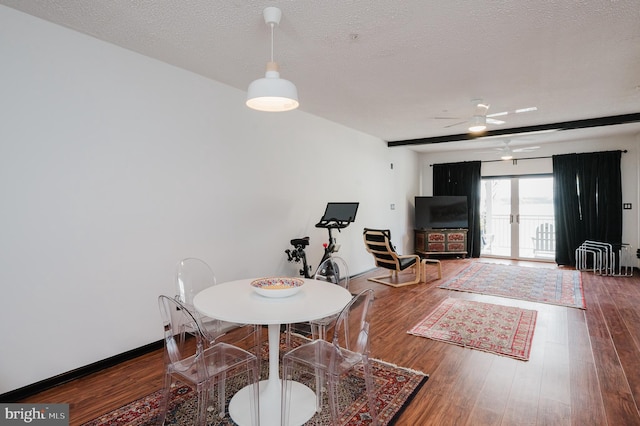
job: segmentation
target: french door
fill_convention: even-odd
[[[555,260],[555,250],[553,198],[553,181],[551,175],[483,178],[481,198],[481,221],[482,242],[481,255],[517,259]]]

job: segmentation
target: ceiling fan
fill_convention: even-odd
[[[536,111],[537,107],[520,108],[512,111],[503,111],[487,115],[490,105],[483,102],[482,99],[473,99],[472,102],[475,107],[474,115],[469,119],[444,126],[444,128],[449,128],[469,123],[469,131],[473,133],[478,133],[486,130],[487,124],[500,125],[505,124],[505,120],[498,119],[495,117],[502,117],[513,114]],[[454,117],[433,117],[436,119],[457,119]]]
[[[517,148],[513,149],[510,145],[511,140],[503,140],[503,146],[496,148],[494,152],[497,151],[500,153],[500,158],[503,160],[509,160],[513,159],[513,154],[523,152],[530,152],[536,150],[540,148],[539,146],[534,146]]]

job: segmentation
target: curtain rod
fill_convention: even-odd
[[[481,163],[498,162],[511,161],[515,165],[519,161],[525,160],[542,159],[552,158],[552,156],[539,156],[537,157],[529,157],[507,160],[500,159],[498,160],[481,160]],[[629,151],[625,150],[620,151],[623,153],[627,153]],[[435,164],[431,164],[429,166],[431,167]]]

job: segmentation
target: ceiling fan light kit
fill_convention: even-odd
[[[473,133],[479,133],[485,131],[487,127],[486,124],[486,117],[482,115],[474,115],[471,120],[468,130]]]
[[[298,95],[296,86],[288,80],[280,78],[278,66],[273,57],[273,39],[274,27],[279,24],[282,14],[280,9],[276,7],[266,7],[263,12],[265,23],[271,27],[271,60],[267,63],[265,77],[253,81],[248,88],[246,105],[250,108],[260,111],[273,112],[280,112],[289,111],[295,109],[299,106]]]
[[[501,157],[502,160],[509,160],[513,159],[513,155],[510,152],[508,153],[505,152]]]

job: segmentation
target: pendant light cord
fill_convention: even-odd
[[[274,25],[276,25],[272,22],[270,23],[271,31],[271,62],[274,62]]]

